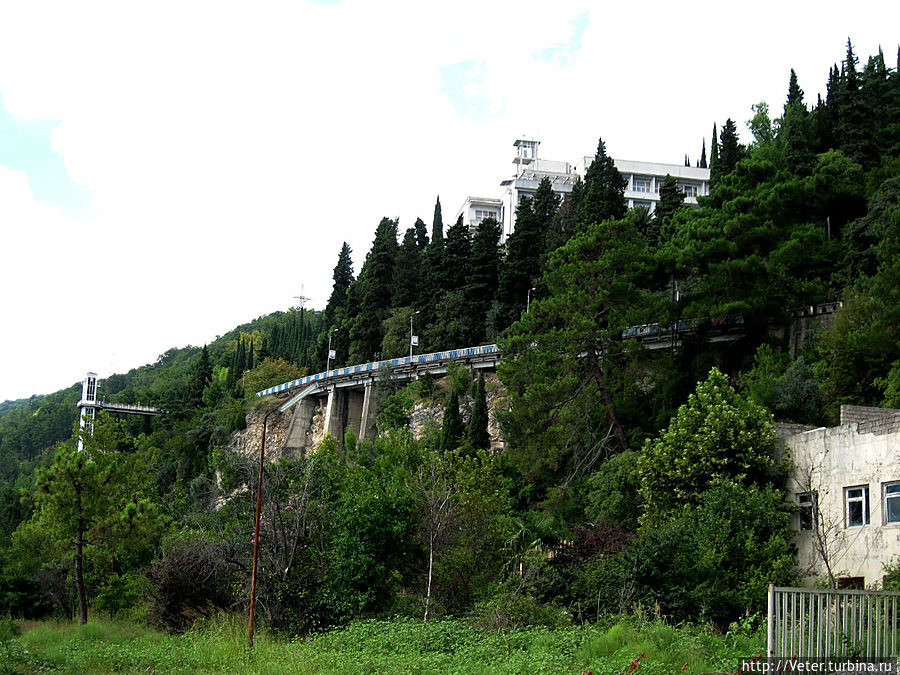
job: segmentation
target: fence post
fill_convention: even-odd
[[[770,583],[768,587],[768,597],[767,636],[767,657],[771,659],[774,655],[774,615],[775,611],[774,588],[774,584]]]

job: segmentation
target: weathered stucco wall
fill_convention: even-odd
[[[888,523],[884,512],[886,483],[900,481],[900,433],[896,430],[886,433],[885,421],[897,418],[898,411],[875,410],[871,412],[856,408],[848,411],[842,426],[801,431],[784,428],[780,430],[792,463],[792,470],[789,488],[795,501],[799,493],[816,492],[818,501],[818,523],[814,530],[800,531],[800,514],[794,516],[794,526],[797,530],[798,560],[802,570],[811,575],[826,577],[825,567],[815,545],[817,537],[823,542],[834,573],[839,576],[863,577],[867,586],[879,583],[883,576],[883,565],[900,554],[900,523]],[[847,488],[868,486],[868,524],[854,526],[847,523]]]

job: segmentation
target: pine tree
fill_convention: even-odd
[[[624,193],[627,181],[616,168],[613,160],[606,154],[605,145],[601,138],[593,161],[586,171],[584,181],[584,194],[579,206],[578,217],[582,229],[593,223],[599,223],[605,220],[623,218],[627,210],[627,203],[624,197]]]
[[[490,449],[490,437],[488,429],[488,410],[485,387],[484,376],[482,372],[473,384],[473,404],[471,417],[468,429],[469,441],[473,449]]]

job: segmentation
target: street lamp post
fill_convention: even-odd
[[[330,361],[334,358],[334,354],[332,350],[332,340],[333,334],[337,332],[338,328],[334,328],[329,334],[328,348],[328,352],[326,362],[326,373],[330,368]]]
[[[412,361],[413,351],[413,337],[414,339],[413,330],[413,320],[414,316],[420,313],[420,310],[417,310],[410,315],[410,350],[409,354],[410,358],[410,361]]]
[[[535,287],[531,287],[528,291],[527,295],[526,310],[527,314],[530,310],[530,303],[531,293],[537,289]]]

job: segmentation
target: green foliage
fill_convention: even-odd
[[[638,321],[647,303],[637,283],[644,271],[645,243],[630,220],[623,219],[592,226],[552,254],[543,282],[547,296],[532,303],[531,311],[510,329],[509,337],[500,343],[505,357],[497,370],[510,395],[511,409],[502,419],[512,461],[530,479],[566,481],[587,471],[611,447],[617,450],[627,444],[616,413],[608,371],[614,363],[616,369],[626,370],[633,356],[621,342],[622,330]]]
[[[555,628],[534,627],[513,631],[484,631],[459,618],[424,623],[419,619],[367,620],[354,622],[344,628],[319,634],[305,640],[286,642],[272,639],[264,630],[256,633],[253,652],[246,651],[246,621],[220,617],[199,623],[195,630],[176,635],[159,635],[139,626],[118,622],[94,622],[84,627],[44,624],[29,627],[22,635],[0,642],[0,655],[13,672],[37,672],[56,670],[71,672],[199,672],[288,673],[347,672],[433,672],[466,673],[576,672],[583,671],[621,673],[638,659],[638,672],[661,674],[680,672],[686,663],[690,672],[731,671],[740,658],[764,650],[765,633],[719,635],[706,627],[686,625],[672,626],[659,621],[625,619],[594,625]]]
[[[723,480],[733,480],[745,485],[769,483],[773,478],[775,466],[776,435],[771,415],[758,405],[737,394],[722,373],[713,368],[706,380],[698,384],[697,390],[677,412],[667,429],[657,438],[646,442],[638,461],[641,478],[641,493],[646,502],[645,520],[650,523],[678,512],[683,505],[698,505],[709,487]]]
[[[244,391],[249,395],[275,385],[299,378],[305,374],[303,370],[294,364],[279,358],[267,358],[244,374]]]
[[[473,400],[471,417],[468,428],[468,439],[471,446],[476,449],[490,449],[490,436],[488,430],[488,408],[485,387],[484,376],[482,372],[473,384],[472,395]]]
[[[790,513],[781,491],[769,486],[745,485],[726,479],[709,486],[693,504],[687,504],[670,514],[670,520],[657,526],[644,528],[631,551],[631,575],[636,587],[636,598],[646,604],[658,603],[663,614],[675,620],[684,620],[702,617],[723,628],[741,616],[764,610],[767,584],[788,585],[794,582],[797,574],[788,532]]]

